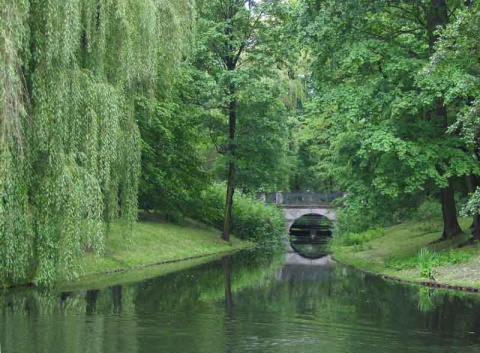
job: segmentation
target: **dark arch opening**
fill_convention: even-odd
[[[307,214],[295,220],[289,231],[290,244],[294,251],[298,253],[300,256],[311,259],[316,259],[328,255],[328,243],[332,236],[332,222],[327,217],[316,214]]]

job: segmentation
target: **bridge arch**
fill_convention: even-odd
[[[316,212],[318,213],[309,212],[288,223],[293,223],[287,230],[289,236],[288,251],[294,251],[302,257],[310,259],[315,259],[326,256],[328,253],[328,243],[332,236],[333,215],[326,212]],[[296,212],[294,216],[298,216],[306,212]]]
[[[303,216],[316,215],[328,219],[331,223],[335,223],[336,218],[333,201],[346,196],[344,192],[325,193],[299,192],[289,193],[278,192],[274,193],[260,193],[258,196],[263,202],[277,205],[277,207],[282,208],[286,223],[286,231],[290,238],[290,242],[286,245],[289,253],[298,251],[292,248],[292,244],[299,245],[318,245],[322,246],[322,241],[318,239],[327,237],[317,233],[317,226],[323,227],[320,225],[314,225],[310,228],[300,220]],[[292,227],[298,219],[300,223],[292,231]],[[311,243],[307,241],[306,236],[308,237],[307,231],[310,232]],[[310,250],[305,247],[305,251],[310,252]]]
[[[336,221],[336,216],[331,206],[327,207],[323,207],[301,208],[297,207],[293,208],[289,208],[285,207],[283,210],[286,220],[286,225],[287,231],[289,231],[294,222],[303,216],[307,215],[312,214],[323,216],[327,218],[332,222]]]

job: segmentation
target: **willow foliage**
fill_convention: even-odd
[[[134,110],[134,97],[138,94],[152,94],[161,80],[167,81],[177,58],[187,53],[193,15],[193,5],[190,0],[28,0],[0,0],[0,169],[0,282],[33,280],[39,283],[50,283],[60,277],[76,276],[75,259],[87,251],[102,253],[109,222],[119,217],[129,225],[136,220],[138,182],[140,171],[140,138]]]
[[[26,114],[23,90],[22,77],[19,68],[21,62],[22,48],[27,47],[28,28],[24,25],[26,21],[28,9],[28,1],[0,0],[0,7],[0,149],[0,244],[1,248],[0,269],[0,280],[4,277],[9,277],[15,280],[26,276],[26,270],[31,256],[33,243],[30,218],[28,211],[28,198],[29,172],[25,147],[25,134],[24,127],[26,120]]]

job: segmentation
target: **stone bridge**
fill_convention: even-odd
[[[314,214],[323,216],[327,218],[331,221],[335,221],[336,217],[332,203],[333,200],[343,197],[347,194],[343,193],[314,193],[308,192],[286,193],[278,193],[261,194],[260,196],[266,203],[272,203],[282,208],[286,219],[286,225],[287,231],[289,231],[294,222],[301,217],[308,214]]]
[[[298,205],[282,205],[283,210],[286,220],[286,225],[287,231],[289,231],[294,222],[298,219],[305,215],[310,214],[314,214],[324,216],[332,222],[336,220],[336,216],[334,212],[333,206],[330,204],[326,204],[322,205],[304,205],[306,206]]]

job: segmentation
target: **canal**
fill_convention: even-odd
[[[44,352],[52,353],[61,352],[77,353],[94,352],[130,353],[139,352],[209,352],[289,352],[368,353],[383,352],[480,352],[480,300],[478,296],[446,292],[388,282],[376,277],[333,263],[326,258],[322,261],[298,262],[291,256],[287,265],[284,261],[286,255],[260,249],[213,260],[190,268],[136,281],[130,278],[126,283],[116,283],[89,285],[73,290],[44,290],[21,288],[0,291],[0,334],[1,352],[13,353]]]

